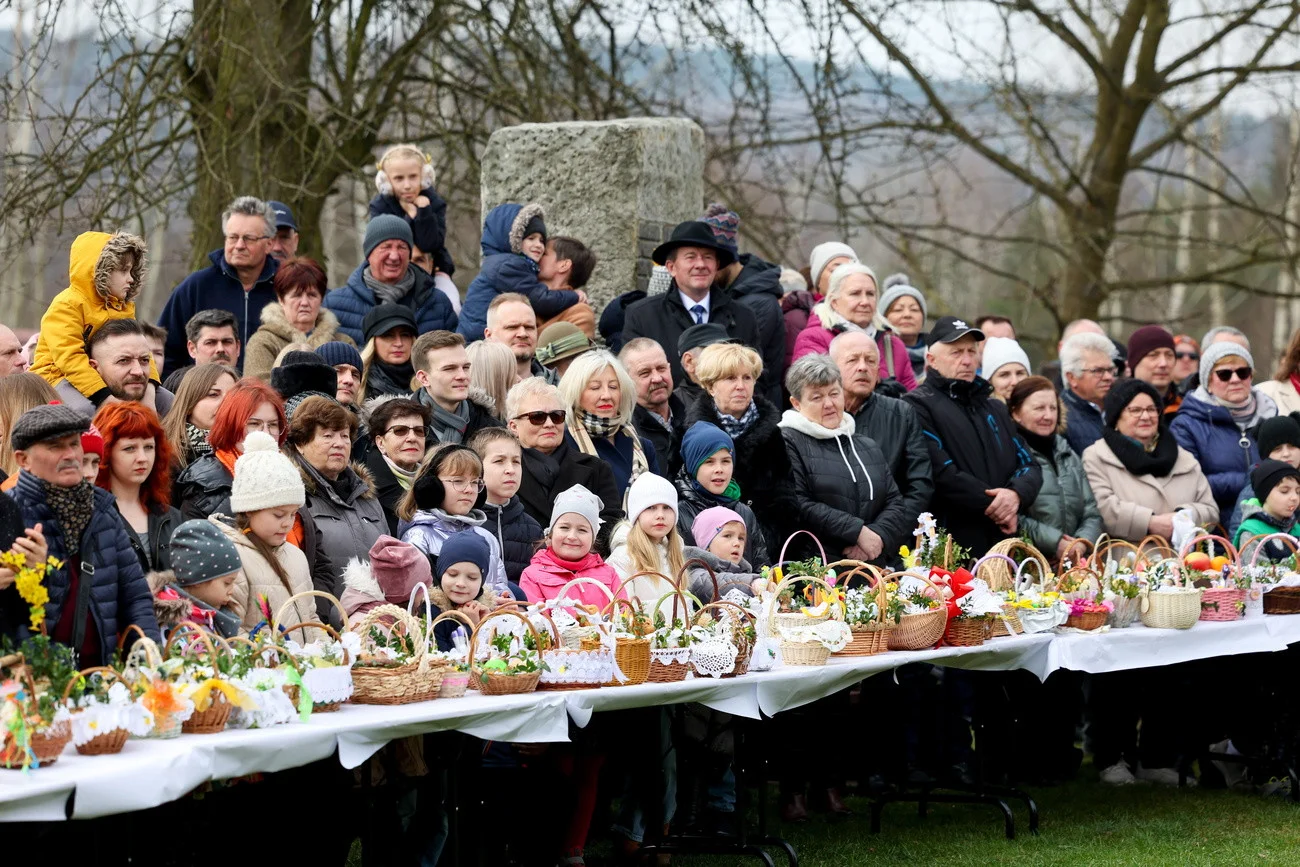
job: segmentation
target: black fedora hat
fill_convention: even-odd
[[[724,268],[735,262],[735,255],[730,249],[718,242],[710,226],[702,221],[688,221],[679,224],[674,228],[669,239],[657,247],[653,252],[652,259],[655,264],[664,265],[668,254],[681,247],[696,247],[714,250],[717,254],[719,268]]]

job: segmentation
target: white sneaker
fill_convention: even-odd
[[[1136,775],[1138,780],[1167,786],[1178,787],[1180,783],[1178,770],[1171,768],[1140,768]],[[1184,783],[1188,787],[1195,787],[1197,783],[1196,779],[1189,775]]]
[[[1106,784],[1118,786],[1123,785],[1130,785],[1135,782],[1135,778],[1131,770],[1125,762],[1120,761],[1104,769],[1100,774],[1100,781]]]

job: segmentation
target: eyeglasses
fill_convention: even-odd
[[[1132,418],[1140,418],[1146,416],[1159,417],[1159,410],[1155,407],[1127,407],[1124,411],[1126,415]]]
[[[278,436],[281,427],[278,421],[265,421],[255,418],[250,418],[245,422],[246,431],[263,431],[273,436]]]
[[[1180,351],[1175,353],[1176,358],[1179,360],[1200,360],[1200,353],[1192,351]]]
[[[384,435],[392,434],[399,438],[404,438],[413,433],[420,439],[425,439],[427,436],[426,428],[422,426],[398,425],[394,425],[384,431]]]
[[[1094,376],[1100,378],[1108,376],[1114,377],[1116,373],[1116,369],[1112,366],[1105,367],[1085,368],[1080,371],[1080,374]]]
[[[484,482],[480,479],[465,480],[459,479],[446,479],[440,477],[440,481],[450,486],[458,492],[480,491],[484,486]]]
[[[566,419],[566,413],[562,410],[554,411],[533,411],[515,416],[513,420],[526,419],[534,426],[542,426],[548,419],[554,424],[558,425],[564,423]]]
[[[231,245],[236,245],[241,241],[246,245],[250,246],[259,241],[269,240],[269,236],[245,235],[232,234],[225,236],[225,242]]]
[[[1241,381],[1246,381],[1251,379],[1253,372],[1251,366],[1244,366],[1235,369],[1231,368],[1215,369],[1214,374],[1219,381],[1225,383],[1229,383],[1234,375]]]

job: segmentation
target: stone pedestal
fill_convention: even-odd
[[[703,211],[704,138],[702,129],[691,120],[672,118],[633,118],[612,121],[527,124],[499,129],[492,134],[482,159],[482,214],[501,203],[538,201],[545,209],[549,234],[574,236],[594,251],[599,260],[586,289],[597,312],[615,296],[635,288],[645,289],[651,272],[651,253],[677,223],[698,217]]]

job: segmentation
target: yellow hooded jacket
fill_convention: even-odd
[[[69,271],[70,285],[54,298],[43,317],[31,371],[41,376],[54,387],[65,378],[82,394],[93,400],[108,389],[105,381],[91,365],[84,345],[92,334],[112,319],[135,319],[134,299],[140,290],[146,247],[144,240],[129,233],[84,232],[71,245]],[[107,279],[127,253],[133,256],[133,284],[125,302],[107,292]],[[158,382],[159,376],[155,363],[150,363],[150,379]]]

